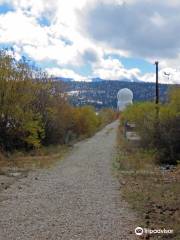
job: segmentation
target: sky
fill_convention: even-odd
[[[136,80],[148,82],[155,82],[155,67],[154,62],[159,61],[160,70],[159,73],[161,83],[180,83],[180,8],[180,0],[79,0],[0,0],[0,48],[13,47],[16,59],[20,59],[22,55],[30,59],[51,75],[59,77],[72,78],[78,81],[88,81],[93,78],[99,78],[107,80],[122,80],[127,79],[132,81]]]

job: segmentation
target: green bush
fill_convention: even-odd
[[[102,127],[107,124],[110,123],[118,118],[118,113],[112,109],[104,108],[106,109],[103,109],[100,111],[98,117],[99,115],[99,119],[101,126],[102,124]]]
[[[76,138],[76,139],[82,136],[90,136],[96,132],[100,127],[100,126],[108,123],[113,120],[114,112],[110,110],[104,110],[100,115],[96,113],[95,109],[89,106],[80,107],[76,108],[69,105],[65,91],[65,85],[61,82],[55,82],[50,79],[45,72],[42,71],[31,66],[24,58],[19,61],[15,60],[12,55],[9,55],[8,52],[2,50],[0,53],[0,148],[4,151],[12,151],[20,149],[25,150],[29,150],[41,147],[41,145],[65,144]]]
[[[156,149],[159,162],[162,163],[175,164],[180,158],[180,146],[179,148],[180,140],[180,89],[178,88],[171,90],[169,97],[169,102],[166,104],[157,106],[156,104],[148,102],[146,103],[139,103],[129,106],[122,114],[121,120],[123,124],[127,121],[135,123],[136,127],[136,130],[139,134],[141,138],[141,143],[142,147],[148,148],[152,148]]]
[[[79,136],[90,136],[94,134],[97,130],[99,126],[99,119],[96,113],[94,108],[90,106],[82,106],[84,107],[75,108],[73,113],[74,123],[75,123],[73,131]]]
[[[36,83],[32,80],[31,73],[32,71],[28,65],[22,60],[18,62],[11,56],[6,54],[3,50],[0,54],[0,148],[2,148],[9,151],[15,148],[22,148],[22,147],[26,149],[35,147],[39,147],[41,143],[41,139],[44,133],[41,115],[33,110],[33,105],[36,100],[35,94],[36,88]]]

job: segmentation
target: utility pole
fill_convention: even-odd
[[[156,104],[159,104],[159,62],[157,61],[155,62],[156,68]]]
[[[155,124],[154,128],[155,127],[154,129],[155,131],[154,139],[157,146],[158,146],[160,137],[159,126],[159,62],[157,61],[155,62],[156,68],[156,99],[155,101],[156,105],[155,109],[156,108]]]

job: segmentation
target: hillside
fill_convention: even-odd
[[[117,92],[122,88],[128,88],[132,90],[134,94],[134,102],[141,101],[154,101],[155,97],[155,83],[133,82],[111,81],[88,82],[78,82],[72,81],[70,82],[66,82],[66,86],[67,86],[66,90],[68,94],[70,101],[73,105],[78,106],[89,104],[92,105],[98,109],[103,107],[107,107],[116,108],[117,100]],[[163,103],[168,99],[168,92],[172,85],[160,84],[159,88],[160,90],[160,99]]]

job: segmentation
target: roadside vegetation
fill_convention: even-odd
[[[173,229],[175,234],[147,235],[142,237],[142,239],[180,239],[180,207],[180,167],[179,163],[180,157],[180,88],[175,89],[172,89],[169,95],[169,101],[163,105],[159,105],[158,110],[156,105],[152,103],[138,103],[128,107],[121,115],[121,123],[119,129],[117,141],[118,145],[118,152],[117,157],[114,163],[114,167],[116,168],[124,198],[128,201],[130,205],[137,213],[139,217],[138,225],[145,228],[154,229]],[[128,141],[124,136],[124,123],[128,121],[135,124],[135,130],[139,135],[141,139],[139,142]]]
[[[116,117],[116,113],[109,109],[105,109],[97,113],[93,107],[87,106],[79,107],[75,108],[69,104],[67,95],[65,93],[66,86],[61,82],[54,82],[47,74],[36,67],[24,58],[18,61],[14,58],[13,54],[1,49],[0,54],[0,143],[1,161],[5,161],[12,158],[12,156],[17,156],[22,159],[24,156],[37,155],[43,156],[52,155],[51,151],[47,149],[56,148],[53,146],[67,146],[80,139],[91,136],[103,126],[114,120]]]
[[[180,159],[180,88],[176,87],[170,91],[169,95],[169,99],[168,103],[157,106],[156,104],[150,102],[144,103],[138,103],[130,106],[122,113],[121,120],[122,126],[126,121],[135,123],[137,133],[141,136],[141,146],[146,149],[152,149],[156,151],[156,155],[158,163],[163,164],[177,164]]]

